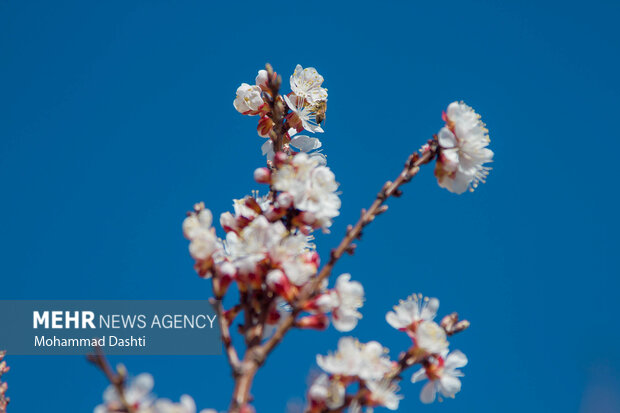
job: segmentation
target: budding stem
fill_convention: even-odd
[[[268,83],[267,85],[271,93],[271,98],[269,103],[271,110],[269,115],[274,124],[274,126],[270,134],[273,144],[274,154],[282,151],[284,143],[285,128],[284,121],[284,107],[282,101],[279,96],[279,91],[281,83],[281,77],[274,72],[272,67],[270,64],[266,64],[266,70],[268,74]]]

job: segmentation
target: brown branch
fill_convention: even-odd
[[[329,276],[335,264],[345,252],[353,252],[353,241],[361,237],[362,229],[373,221],[375,217],[386,211],[387,207],[383,205],[388,198],[401,196],[400,186],[410,181],[419,171],[420,166],[432,161],[437,154],[437,144],[434,140],[429,142],[429,149],[421,156],[416,152],[410,155],[404,168],[394,182],[387,181],[368,210],[363,210],[360,218],[356,224],[348,228],[345,236],[338,246],[332,252],[329,261],[322,269],[312,283],[302,291],[297,301],[293,306],[293,311],[278,327],[273,336],[262,345],[248,348],[242,363],[241,374],[236,381],[230,411],[232,413],[238,413],[243,405],[249,402],[251,385],[258,369],[265,361],[267,357],[282,340],[287,332],[295,325],[296,318],[306,301],[316,295],[320,289],[321,282]]]
[[[369,224],[379,215],[388,209],[384,204],[389,197],[400,197],[402,193],[399,187],[405,183],[409,182],[419,171],[420,166],[430,162],[435,156],[437,149],[437,145],[433,142],[428,150],[420,157],[416,151],[410,155],[406,163],[404,168],[394,182],[389,181],[385,183],[382,189],[377,195],[375,200],[368,210],[363,210],[360,219],[353,227],[348,226],[346,235],[339,245],[331,252],[329,261],[323,268],[305,293],[298,302],[303,305],[305,301],[319,291],[319,287],[324,279],[328,278],[334,266],[344,253],[352,251],[353,243],[355,239],[361,238],[363,228]]]
[[[227,357],[232,370],[233,377],[235,377],[239,374],[240,362],[238,355],[231,338],[229,320],[227,320],[225,316],[221,299],[211,298],[210,302],[213,306],[217,314],[219,321],[221,340],[224,345]]]
[[[120,401],[126,413],[136,413],[136,409],[127,401],[124,388],[126,375],[113,371],[103,352],[99,346],[95,346],[95,354],[91,354],[87,355],[87,360],[89,361],[101,370],[112,385],[113,385],[117,392]]]

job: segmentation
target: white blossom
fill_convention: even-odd
[[[390,380],[383,379],[381,380],[369,381],[365,383],[371,393],[369,398],[376,404],[381,405],[391,410],[397,410],[400,402],[403,398],[403,396],[396,393],[400,390],[399,386]]]
[[[380,343],[374,341],[364,344],[351,337],[344,337],[339,340],[337,352],[326,356],[317,355],[317,364],[325,371],[332,374],[346,376],[356,376],[364,380],[377,380],[383,377],[392,368],[392,363],[386,355],[387,351]]]
[[[439,185],[454,193],[461,194],[468,189],[472,191],[477,187],[479,182],[484,182],[490,168],[482,165],[492,161],[494,153],[486,147],[490,141],[485,124],[481,122],[480,117],[473,109],[462,102],[454,102],[449,105],[445,115],[446,125],[438,132],[438,141],[440,149],[435,171]]]
[[[302,125],[303,129],[313,133],[317,132],[321,133],[325,132],[317,121],[317,107],[307,103],[304,100],[293,95],[291,97],[284,95],[283,98],[294,115],[296,115]],[[298,127],[298,131],[302,130]]]
[[[333,324],[336,329],[343,332],[347,332],[353,330],[363,315],[356,310],[363,306],[364,298],[364,290],[361,283],[354,281],[350,281],[350,274],[342,274],[337,279],[335,288],[322,296],[318,304],[331,307]],[[332,302],[326,303],[327,299]],[[329,297],[323,298],[325,296]]]
[[[295,256],[284,261],[281,265],[285,272],[288,279],[294,284],[298,286],[301,286],[308,282],[311,276],[315,274],[317,269],[315,265],[306,261],[300,256]]]
[[[268,85],[268,73],[266,70],[262,69],[263,70],[259,70],[255,80],[255,84],[260,87],[266,89]]]
[[[446,338],[446,334],[444,329],[436,323],[432,321],[422,321],[417,327],[415,333],[415,342],[418,347],[432,354],[440,354],[448,349],[449,344]]]
[[[281,221],[271,223],[262,215],[256,218],[241,231],[239,235],[232,231],[227,233],[226,240],[227,251],[231,260],[241,269],[250,269],[263,259],[268,251],[279,243],[288,233],[284,225]]]
[[[167,399],[158,399],[153,406],[152,413],[196,413],[196,406],[194,401],[192,397],[188,395],[182,395],[179,403],[175,403]]]
[[[322,142],[317,138],[310,137],[303,135],[297,135],[292,137],[290,142],[290,146],[296,149],[300,152],[307,153],[310,158],[316,160],[319,165],[326,165],[327,161],[326,157],[321,151]]]
[[[317,160],[310,157],[304,153],[299,153],[292,158],[291,163],[283,165],[273,173],[272,184],[274,189],[287,192],[293,195],[295,207],[300,210],[312,213],[316,220],[316,225],[327,229],[331,224],[332,218],[338,216],[341,204],[340,199],[336,192],[338,188],[333,172],[327,167],[318,165]]]
[[[435,298],[430,298],[424,297],[420,294],[410,296],[404,301],[401,300],[398,305],[393,307],[394,311],[391,311],[386,314],[386,321],[393,327],[400,330],[405,330],[424,320],[431,321],[435,318],[439,305],[439,300]]]
[[[414,383],[426,378],[430,380],[423,388],[419,397],[423,403],[431,403],[435,400],[437,391],[445,397],[454,398],[455,394],[459,392],[461,388],[461,383],[459,378],[465,375],[458,369],[465,366],[468,361],[466,356],[461,352],[457,350],[449,354],[445,358],[439,357],[432,363],[426,367],[419,370],[413,374],[411,381]]]
[[[321,86],[324,80],[322,76],[318,73],[316,69],[312,67],[304,69],[301,65],[297,65],[293,74],[290,78],[290,86],[293,93],[311,104],[321,101],[325,101],[328,95],[327,90]]]
[[[190,214],[183,222],[183,231],[186,238],[190,240],[189,250],[192,257],[197,260],[207,260],[215,253],[218,248],[218,241],[215,234],[215,230],[211,227],[212,223],[212,214],[210,210],[202,208],[199,212]]]
[[[153,377],[147,373],[142,373],[125,384],[124,393],[126,402],[134,407],[138,413],[152,413],[151,407],[154,401],[154,397],[151,393],[154,385]],[[94,408],[94,413],[111,413],[118,412],[123,406],[117,390],[114,385],[109,385],[103,393],[103,399],[104,403]]]
[[[309,397],[312,401],[319,402],[324,402],[329,409],[336,409],[342,406],[345,400],[345,386],[338,380],[331,380],[327,374],[322,374],[316,378],[309,390]]]
[[[225,244],[228,258],[239,270],[243,274],[250,274],[255,272],[257,264],[268,258],[271,264],[279,268],[285,273],[287,280],[298,286],[304,285],[317,270],[317,263],[310,259],[306,254],[311,252],[312,245],[308,243],[308,237],[301,233],[291,234],[281,221],[269,222],[262,214],[254,219],[238,233],[231,231],[227,233]]]
[[[235,99],[233,103],[234,106],[237,111],[243,114],[253,115],[257,114],[259,109],[264,103],[261,94],[261,87],[254,85],[250,85],[246,83],[242,83],[237,90]]]

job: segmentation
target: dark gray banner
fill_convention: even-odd
[[[14,355],[82,355],[94,352],[97,345],[108,355],[215,355],[221,353],[219,334],[219,321],[212,307],[207,301],[189,300],[0,300],[0,348]]]

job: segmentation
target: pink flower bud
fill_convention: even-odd
[[[270,183],[271,179],[271,171],[270,169],[266,167],[261,167],[263,168],[257,168],[254,172],[254,178],[257,183]]]
[[[297,294],[297,290],[290,282],[284,273],[280,270],[276,269],[269,272],[267,276],[266,281],[267,285],[277,294],[285,298],[288,302],[292,302],[295,298]]]
[[[297,321],[296,326],[300,328],[305,328],[312,329],[323,330],[327,328],[329,324],[329,318],[324,314],[315,314],[303,317]]]
[[[214,281],[214,285],[217,280],[219,290],[219,295],[223,296],[231,283],[236,277],[236,269],[234,265],[229,262],[225,262],[216,268],[216,273],[217,277]]]
[[[307,301],[303,306],[303,310],[310,312],[319,312],[324,313],[331,312],[338,305],[338,301],[337,294],[332,291],[327,291],[326,293],[319,295],[311,300]]]
[[[275,154],[274,159],[274,164],[278,167],[288,163],[289,161],[289,159],[287,155],[283,152],[279,152]]]
[[[274,126],[274,122],[267,116],[263,116],[259,121],[257,128],[257,129],[259,136],[264,137],[268,137],[270,133]]]

